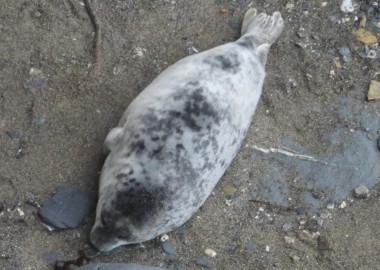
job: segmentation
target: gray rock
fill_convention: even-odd
[[[362,199],[367,198],[369,193],[369,189],[365,186],[364,185],[360,185],[358,186],[354,189],[354,193],[355,197]]]
[[[56,192],[51,198],[46,201],[40,209],[39,214],[43,221],[57,229],[76,228],[84,222],[85,218],[95,211],[96,202],[96,198],[76,187],[71,187],[67,188],[59,188]]]
[[[170,241],[166,241],[162,244],[162,248],[166,253],[171,254],[173,254],[175,252],[175,248],[176,248],[174,244],[173,245]]]
[[[202,256],[198,256],[196,260],[196,264],[204,267],[208,267],[210,266],[210,262],[208,256],[204,255],[200,255]]]
[[[41,256],[43,260],[50,262],[54,262],[58,261],[62,259],[62,254],[60,252],[56,251],[51,251],[49,252],[43,253]]]
[[[282,230],[285,232],[291,231],[293,228],[293,224],[288,222],[289,223],[284,223],[282,227]]]
[[[23,85],[25,89],[42,89],[46,87],[47,85],[47,80],[44,78],[40,79],[30,79],[25,81]]]
[[[163,268],[149,266],[145,266],[137,264],[133,264],[111,263],[91,263],[77,268],[77,270],[166,270]]]
[[[253,250],[257,247],[256,246],[252,241],[248,241],[245,246],[248,250]]]

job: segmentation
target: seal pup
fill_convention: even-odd
[[[279,36],[282,31],[284,23],[279,12],[275,12],[272,16],[257,13],[256,9],[249,9],[245,15],[242,23],[241,38],[235,41],[180,60],[165,70],[131,102],[117,126],[108,133],[104,145],[105,150],[109,152],[100,176],[99,193],[95,224],[90,234],[90,240],[95,247],[102,251],[108,251],[122,245],[138,243],[152,239],[164,233],[170,232],[187,221],[207,199],[237,153],[250,125],[251,120],[261,93],[265,75],[265,65],[268,51],[271,45]]]

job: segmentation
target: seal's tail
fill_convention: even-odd
[[[257,46],[264,44],[272,45],[275,41],[280,35],[284,27],[284,22],[279,12],[274,12],[272,16],[270,16],[264,13],[257,14],[257,10],[253,8],[247,11],[244,17],[241,30],[241,35],[252,35]]]

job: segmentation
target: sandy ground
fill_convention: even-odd
[[[379,60],[360,57],[359,53],[365,51],[364,44],[356,40],[352,32],[357,26],[356,18],[367,12],[367,28],[379,37],[379,29],[374,26],[380,19],[379,10],[371,9],[375,1],[362,1],[351,15],[340,11],[340,1],[305,0],[273,1],[184,0],[94,1],[93,5],[103,29],[99,71],[94,75],[89,74],[89,67],[93,61],[93,26],[81,1],[14,0],[1,2],[0,13],[0,269],[53,269],[53,263],[46,260],[46,253],[53,252],[62,260],[73,259],[87,242],[94,217],[89,218],[81,228],[57,232],[49,232],[35,213],[35,206],[49,198],[59,186],[78,186],[96,195],[99,175],[104,159],[101,149],[106,133],[115,125],[130,102],[155,76],[168,66],[186,55],[186,49],[192,45],[200,51],[234,40],[239,36],[239,25],[245,11],[251,6],[268,13],[280,10],[286,22],[286,28],[279,41],[272,47],[267,66],[267,81],[250,132],[238,156],[207,202],[189,222],[169,235],[176,248],[175,254],[170,255],[163,252],[158,241],[145,242],[145,249],[132,247],[112,256],[93,259],[100,262],[131,262],[173,269],[201,269],[194,261],[207,248],[213,248],[218,255],[210,260],[212,269],[380,269],[379,190],[378,186],[380,153],[376,146],[380,125],[380,102],[365,102],[369,82],[380,69]],[[363,200],[353,198],[351,191],[358,183],[370,187],[370,198]],[[288,155],[275,152],[264,153],[256,149],[287,149]],[[342,47],[350,47],[349,62],[338,49]],[[308,155],[309,159],[303,159],[298,155]],[[348,205],[341,210],[342,201]],[[325,209],[328,204],[335,209]]]

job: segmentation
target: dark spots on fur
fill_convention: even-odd
[[[177,144],[176,147],[177,150],[184,150],[185,149],[183,145],[184,144]]]
[[[169,116],[176,118],[179,118],[182,114],[182,113],[178,111],[170,110],[169,112]]]
[[[135,134],[134,137],[136,139],[138,139],[140,136],[140,134]]]
[[[235,53],[229,53],[231,54],[213,56],[205,59],[204,62],[208,64],[214,69],[218,69],[227,72],[235,74],[239,71],[240,67],[240,63],[238,59],[238,55]]]
[[[234,138],[232,143],[231,146],[235,145],[237,143],[237,139],[235,138]]]
[[[224,167],[226,164],[225,160],[223,159],[219,162],[222,167]]]
[[[151,137],[151,140],[154,141],[158,141],[159,139],[159,137],[158,136],[155,136]]]
[[[162,146],[160,147],[152,150],[152,152],[148,155],[151,157],[155,157],[156,156],[162,151],[163,147]]]
[[[136,181],[136,179],[133,178],[128,181],[131,183],[137,182]]]
[[[134,174],[134,170],[132,168],[128,174],[130,175]]]
[[[116,175],[116,177],[119,181],[120,180],[124,178],[127,178],[129,174],[121,173],[120,173]]]
[[[133,222],[135,226],[140,226],[147,222],[154,214],[154,213],[163,208],[166,195],[164,188],[157,188],[152,190],[148,190],[142,187],[138,187],[135,193],[132,189],[126,190],[121,190],[116,192],[115,198],[112,202],[112,206],[114,207],[115,211],[119,212],[122,216],[127,217]]]
[[[181,135],[184,133],[182,129],[179,127],[176,128],[176,133],[180,134]]]
[[[145,149],[146,148],[144,140],[136,140],[138,141],[133,141],[130,145],[129,150],[125,155],[126,158],[129,158],[132,154],[133,153],[137,154],[141,154]]]

